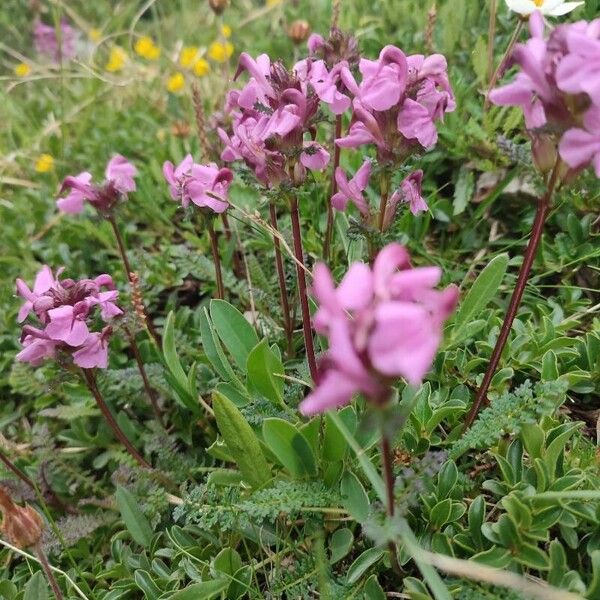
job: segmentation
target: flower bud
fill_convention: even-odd
[[[300,44],[307,40],[311,32],[311,28],[309,23],[304,20],[296,20],[292,22],[288,29],[288,35],[291,40],[296,44]]]
[[[553,168],[557,159],[557,152],[556,145],[552,137],[545,135],[539,135],[534,138],[532,142],[532,150],[533,158],[536,168],[543,174],[550,172]]]
[[[221,15],[228,6],[229,4],[229,0],[208,0],[210,7],[216,15]]]
[[[43,528],[43,521],[41,517],[35,509],[28,505],[22,507],[14,503],[10,497],[2,490],[0,490],[0,509],[2,513],[2,523],[0,530],[10,543],[21,549],[36,545],[41,539]]]

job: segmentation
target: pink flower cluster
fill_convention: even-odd
[[[60,46],[57,36],[56,27],[45,24],[38,20],[34,26],[34,44],[37,52],[50,58],[55,61],[72,59],[76,54],[76,50],[77,34],[76,30],[65,21],[60,22]]]
[[[228,196],[228,190],[233,178],[233,172],[227,168],[220,168],[214,163],[203,165],[194,163],[192,157],[189,153],[176,168],[171,161],[166,161],[163,165],[163,174],[168,184],[171,195],[174,200],[181,202],[184,208],[189,206],[190,202],[203,209],[216,213],[222,213],[229,207]]]
[[[91,330],[95,308],[99,307],[101,319],[106,323],[114,317],[122,314],[122,310],[117,306],[118,291],[115,290],[112,278],[107,273],[92,279],[75,280],[67,279],[58,280],[62,269],[54,276],[50,267],[44,266],[37,274],[32,291],[21,278],[16,281],[17,293],[26,300],[18,313],[18,321],[22,322],[33,312],[43,328],[27,325],[23,326],[21,340],[23,348],[16,357],[18,361],[28,362],[35,366],[39,365],[44,359],[56,357],[59,351],[70,354],[75,364],[83,368],[106,368],[108,360],[108,342],[112,329],[109,325],[104,326],[100,332]]]
[[[440,291],[435,289],[441,278],[441,269],[437,267],[411,268],[408,253],[400,244],[392,243],[380,251],[372,268],[364,263],[354,263],[337,288],[327,267],[323,263],[316,265],[314,273],[313,294],[319,305],[314,321],[315,330],[329,339],[329,349],[321,361],[317,386],[299,407],[303,414],[310,415],[348,404],[356,393],[361,393],[374,403],[386,402],[390,394],[390,387],[397,378],[403,377],[412,385],[418,384],[430,368],[441,340],[443,323],[454,310],[458,299],[458,290],[454,285]]]
[[[448,79],[446,58],[438,53],[430,56],[416,55],[406,56],[399,48],[389,45],[381,50],[378,60],[360,59],[359,70],[362,76],[360,85],[356,81],[349,69],[342,68],[340,76],[345,86],[354,97],[352,120],[348,134],[335,142],[339,147],[355,148],[365,144],[376,144],[379,161],[397,164],[403,161],[411,154],[423,148],[429,148],[437,142],[436,121],[443,119],[444,114],[455,109],[454,95]]]
[[[220,127],[219,134],[225,147],[220,157],[227,162],[242,160],[254,171],[258,180],[268,188],[284,182],[297,185],[305,180],[307,170],[323,170],[329,162],[329,153],[318,143],[313,141],[315,120],[319,106],[319,97],[306,74],[290,72],[279,62],[272,63],[267,55],[261,55],[256,60],[242,52],[236,77],[244,71],[249,73],[250,79],[243,89],[229,91],[226,110],[232,117],[232,130],[230,135]],[[339,100],[333,92],[332,102]],[[304,139],[308,133],[312,139]]]
[[[57,206],[61,212],[77,214],[82,211],[86,200],[100,212],[105,214],[110,212],[116,203],[128,193],[137,190],[134,178],[137,174],[137,168],[121,155],[116,155],[108,162],[105,172],[106,178],[102,185],[93,185],[92,176],[89,172],[82,172],[75,176],[69,176],[64,179],[60,192],[71,190],[66,196],[57,200]]]
[[[541,12],[534,12],[530,18],[531,38],[525,43],[516,45],[512,60],[522,68],[512,83],[494,90],[490,93],[490,100],[499,105],[519,106],[523,110],[526,124],[534,137],[541,135],[550,136],[558,141],[558,149],[560,156],[571,169],[582,169],[593,163],[597,177],[600,177],[600,18],[591,22],[581,21],[575,23],[559,25],[545,39],[543,18]]]

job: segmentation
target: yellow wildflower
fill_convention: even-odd
[[[232,30],[230,26],[225,24],[221,26],[221,33],[223,36],[223,37],[227,38],[231,37],[232,33]]]
[[[206,75],[210,70],[210,64],[203,58],[199,58],[194,65],[194,72],[197,76],[201,77]]]
[[[39,156],[35,164],[35,170],[40,173],[46,173],[52,170],[54,166],[54,159],[52,155],[45,153]]]
[[[188,69],[193,67],[196,61],[198,53],[198,48],[195,46],[187,46],[189,47],[184,47],[181,51],[179,59],[179,64],[184,68]]]
[[[229,42],[222,43],[220,42],[213,42],[209,47],[208,52],[208,56],[213,60],[217,62],[224,62],[230,58],[234,50],[234,46]]]
[[[134,46],[135,52],[140,56],[149,60],[157,60],[160,55],[160,49],[149,36],[143,36],[137,40]]]
[[[127,54],[123,48],[119,46],[114,46],[110,52],[109,59],[105,67],[107,71],[112,72],[117,72],[123,69],[124,66],[128,59]]]
[[[178,72],[169,77],[167,84],[167,90],[172,93],[177,93],[181,91],[185,86],[185,79],[182,73]]]
[[[267,7],[271,8],[280,4],[281,4],[282,0],[266,0],[266,3]]]
[[[93,28],[89,30],[88,35],[89,39],[94,42],[99,42],[102,37],[102,31],[97,28]]]
[[[31,73],[31,68],[29,64],[25,63],[19,63],[19,64],[15,66],[14,71],[15,75],[19,77],[25,77]]]

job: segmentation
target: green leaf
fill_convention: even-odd
[[[232,368],[225,355],[213,328],[206,307],[202,307],[200,311],[199,324],[203,348],[206,355],[209,361],[217,373],[224,381],[228,382],[233,381],[243,388],[240,382],[235,375]]]
[[[483,310],[496,294],[506,272],[508,265],[508,255],[502,254],[492,259],[488,264],[481,272],[471,287],[471,289],[461,303],[455,321],[457,329],[478,316],[478,313]]]
[[[548,350],[544,355],[542,359],[542,373],[541,373],[543,381],[553,381],[558,379],[559,375],[558,362],[556,354],[552,350]]]
[[[472,54],[471,61],[477,78],[480,83],[485,83],[488,76],[487,45],[486,38],[481,34],[477,39]]]
[[[596,550],[591,553],[592,573],[592,578],[590,583],[585,593],[585,597],[591,599],[600,597],[600,550]]]
[[[218,427],[230,453],[233,457],[247,483],[255,488],[264,485],[270,478],[270,470],[261,448],[260,443],[247,421],[233,403],[226,397],[214,391],[213,396],[213,408]]]
[[[344,459],[348,449],[348,445],[343,435],[335,425],[331,418],[330,413],[325,413],[325,424],[323,440],[323,456],[326,460],[333,461],[339,461]],[[353,406],[348,406],[338,412],[339,417],[344,423],[350,432],[354,433],[357,425],[357,418]]]
[[[18,592],[16,585],[11,581],[6,579],[0,582],[0,597],[3,600],[14,600]]]
[[[213,560],[212,565],[213,569],[231,576],[242,567],[242,561],[238,552],[231,548],[223,548]]]
[[[237,365],[241,370],[245,369],[249,354],[259,341],[256,332],[240,312],[234,306],[223,300],[215,299],[210,301],[210,314],[214,328],[223,343]]]
[[[355,474],[348,470],[343,476],[340,486],[340,490],[344,506],[353,518],[360,523],[364,523],[368,517],[370,508],[370,504],[368,496],[362,484]]]
[[[199,409],[195,395],[195,389],[192,381],[191,383],[182,366],[177,353],[175,341],[175,316],[172,310],[168,315],[165,324],[162,341],[163,358],[168,370],[167,379],[176,392],[182,403],[189,409],[197,413]]]
[[[352,531],[347,528],[340,528],[333,533],[329,541],[330,553],[330,564],[334,564],[338,562],[350,552],[354,541],[354,537]]]
[[[237,570],[233,575],[233,577],[227,590],[227,598],[231,600],[237,600],[245,596],[250,591],[253,578],[253,569],[248,565],[246,565]]]
[[[384,554],[384,550],[377,548],[370,548],[363,552],[352,564],[349,568],[346,577],[347,583],[351,585],[356,583],[368,569],[379,561]]]
[[[545,552],[533,544],[524,543],[519,545],[518,552],[513,553],[515,560],[528,567],[538,570],[545,570],[549,569],[549,559]]]
[[[440,529],[449,519],[451,514],[452,506],[452,501],[450,498],[446,498],[446,499],[436,504],[431,511],[430,517],[430,521],[431,525],[434,529]]]
[[[481,547],[483,542],[481,530],[485,517],[486,505],[484,496],[480,495],[475,498],[471,504],[468,511],[468,528],[471,536],[478,547]]]
[[[252,349],[247,358],[247,363],[245,366],[247,370],[247,384],[249,389],[255,389],[266,398],[275,404],[284,406],[283,399],[284,382],[283,378],[277,375],[284,375],[284,368],[282,363],[278,356],[274,354],[269,347],[265,338]]]
[[[28,581],[24,588],[23,600],[48,600],[49,598],[48,586],[45,577],[41,571],[36,571]]]
[[[143,547],[148,547],[152,541],[153,531],[146,517],[141,511],[139,507],[139,501],[124,487],[118,485],[115,495],[117,506],[121,514],[124,524],[134,540]]]
[[[264,421],[262,431],[265,443],[281,463],[293,476],[298,477],[313,476],[317,474],[315,457],[309,443],[301,432],[292,424],[280,418],[269,418]]]
[[[472,170],[464,166],[459,169],[458,178],[456,182],[454,194],[453,211],[454,216],[458,215],[464,212],[470,201],[473,195],[475,185],[474,182],[474,174]]]
[[[386,600],[387,597],[378,580],[376,575],[374,574],[367,579],[363,588],[364,600]]]
[[[529,455],[533,458],[541,458],[544,444],[545,436],[543,429],[538,424],[532,423],[523,423],[521,426],[521,431],[520,436],[525,447]]]
[[[157,586],[149,572],[138,568],[134,573],[134,580],[136,584],[143,592],[145,600],[158,600],[162,593],[159,587]]]
[[[193,584],[178,592],[171,596],[168,600],[207,600],[213,598],[225,590],[229,587],[229,580],[223,579],[217,579]]]

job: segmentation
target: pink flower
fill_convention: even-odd
[[[185,209],[191,202],[199,207],[207,209],[215,213],[222,213],[230,206],[227,197],[229,187],[233,179],[233,174],[231,170],[226,168],[220,168],[214,163],[203,165],[193,163],[192,157],[189,153],[176,168],[169,160],[163,164],[163,173],[168,184],[173,199],[180,201]]]
[[[89,306],[87,302],[83,301],[78,303],[74,306],[66,305],[55,308],[48,311],[48,315],[50,320],[46,327],[45,332],[52,340],[59,341],[63,341],[70,346],[79,346],[85,341],[89,334],[86,320],[89,313]]]
[[[315,266],[313,294],[319,306],[314,321],[315,330],[329,339],[329,348],[321,364],[316,388],[300,405],[301,413],[309,415],[348,404],[354,395],[361,393],[374,403],[379,404],[386,401],[390,394],[393,380],[403,376],[411,385],[418,385],[431,366],[440,343],[444,321],[454,312],[458,297],[458,289],[453,285],[441,291],[434,289],[441,279],[441,270],[436,267],[410,268],[408,252],[401,245],[393,243],[385,247],[378,255],[372,268],[362,263],[354,263],[337,288],[327,267],[321,263]]]
[[[122,194],[136,191],[136,186],[134,178],[137,174],[137,170],[135,166],[128,161],[122,155],[116,155],[108,162],[105,173],[107,181],[112,181],[116,189]]]
[[[294,65],[294,72],[302,79],[308,82],[314,89],[320,100],[328,105],[333,113],[337,115],[341,114],[350,108],[351,104],[351,100],[348,95],[339,90],[343,88],[342,73],[349,69],[346,62],[337,63],[329,72],[324,60],[313,61],[309,59],[305,59]]]
[[[399,202],[408,203],[412,214],[416,215],[420,212],[424,212],[428,210],[428,206],[422,195],[421,187],[422,188],[423,170],[416,170],[407,176],[400,185],[399,189],[395,191],[389,199],[384,218],[384,230],[388,229],[392,222]]]
[[[51,288],[55,282],[54,276],[49,266],[44,265],[36,276],[32,292],[27,285],[22,279],[18,278],[16,282],[17,291],[19,295],[26,299],[26,301],[19,311],[17,320],[22,323],[32,310],[34,302],[43,294]]]
[[[402,51],[394,46],[388,45],[381,50],[378,60],[360,59],[359,69],[363,77],[358,92],[361,103],[368,109],[378,111],[385,111],[398,103],[405,92],[408,75],[408,66],[406,57]]]
[[[349,182],[343,170],[339,167],[336,169],[335,176],[339,191],[331,197],[331,205],[338,210],[342,211],[346,208],[348,201],[353,202],[363,216],[369,216],[369,208],[366,200],[363,194],[368,185],[371,171],[371,162],[367,159]]]
[[[111,332],[111,328],[107,326],[100,333],[96,332],[92,333],[88,336],[83,344],[78,350],[73,353],[73,360],[79,367],[88,369],[93,368],[107,368],[108,364],[108,342]]]
[[[517,44],[512,58],[521,68],[513,82],[492,91],[490,98],[495,104],[521,107],[535,147],[540,147],[541,139],[547,147],[548,141],[557,148],[561,158],[573,169],[582,169],[592,164],[600,178],[600,128],[597,123],[600,116],[600,18],[588,23],[584,21],[560,25],[551,32],[548,38],[544,39],[544,22],[541,14],[538,10],[530,16],[531,38],[524,44]]]
[[[28,362],[33,366],[39,366],[46,358],[54,358],[56,354],[56,349],[58,342],[51,340],[42,330],[26,325],[23,329],[22,341],[23,349],[15,357],[17,361],[24,362]]]
[[[57,206],[61,212],[77,214],[82,211],[86,200],[101,213],[109,213],[117,202],[123,198],[129,193],[136,190],[136,185],[133,178],[137,175],[137,169],[121,155],[116,155],[108,162],[105,172],[106,178],[102,185],[93,185],[92,176],[89,172],[83,172],[75,176],[69,176],[64,179],[59,193],[70,190],[66,197],[57,199]]]
[[[55,26],[47,25],[38,20],[34,27],[34,44],[37,52],[48,57],[57,62],[61,59],[64,60],[71,60],[76,54],[77,32],[66,21],[62,21],[59,26],[60,34],[60,47],[57,36],[57,32]]]
[[[220,157],[225,161],[243,160],[255,173],[257,179],[267,187],[273,187],[283,182],[297,185],[303,182],[306,176],[306,169],[322,170],[329,162],[329,153],[313,139],[314,123],[319,104],[319,97],[311,83],[308,74],[312,69],[312,63],[305,61],[297,65],[297,71],[288,72],[280,62],[272,63],[265,54],[255,60],[243,52],[236,76],[246,70],[250,75],[250,79],[243,89],[228,95],[226,110],[232,117],[231,131],[217,130],[225,147]],[[336,103],[340,100],[332,86],[332,82],[319,79],[328,75],[322,64],[315,73],[315,81],[322,94]],[[307,133],[311,134],[311,140],[304,140]]]
[[[17,280],[17,290],[26,300],[19,314],[20,321],[33,311],[43,329],[24,324],[21,337],[23,349],[17,356],[18,360],[37,365],[47,358],[54,358],[58,353],[70,355],[75,364],[84,368],[100,367],[105,368],[107,364],[107,344],[112,328],[106,327],[99,333],[90,329],[94,327],[93,314],[95,307],[99,307],[101,319],[106,322],[123,313],[116,303],[119,294],[114,288],[113,280],[107,273],[92,279],[84,279],[76,281],[71,279],[58,279],[62,269],[54,277],[49,267],[45,266],[37,275],[33,293],[22,280]]]
[[[361,82],[357,86],[349,70],[342,70],[340,75],[347,89],[355,95],[351,125],[345,137],[336,140],[337,146],[353,148],[370,143],[376,144],[379,161],[399,163],[421,147],[427,149],[437,143],[437,131],[436,122],[443,119],[445,113],[455,109],[455,99],[448,79],[446,58],[438,54],[427,57],[421,55],[405,56],[401,50],[393,46],[386,46],[375,61],[364,59],[360,61]]]

